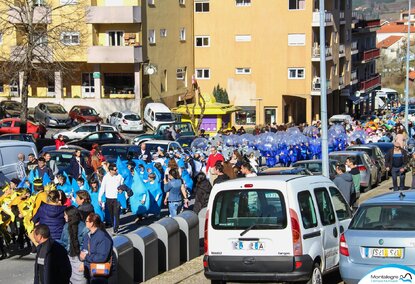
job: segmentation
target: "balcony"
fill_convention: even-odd
[[[345,55],[345,46],[344,44],[340,44],[339,47],[339,57],[344,57]]]
[[[47,45],[39,44],[33,49],[32,58],[32,62],[35,63],[52,63],[53,61],[53,52],[51,46]],[[26,59],[27,53],[25,49],[28,48],[25,46],[11,46],[10,56],[10,60],[16,62],[22,62]]]
[[[316,96],[322,95],[321,94],[321,84],[320,77],[314,77],[312,84],[312,86],[311,95]],[[326,81],[327,94],[329,94],[332,92],[332,88],[331,81],[329,80]]]
[[[351,54],[353,55],[358,53],[359,52],[358,47],[357,41],[353,41],[351,44]]]
[[[312,48],[312,61],[315,62],[320,61],[320,55],[321,51],[320,46],[316,46]],[[326,53],[325,51],[326,57],[326,61],[331,60],[332,60],[332,49],[333,48],[329,47],[325,49]]]
[[[379,74],[375,74],[371,76],[371,78],[364,81],[360,82],[360,91],[363,92],[367,92],[376,87],[377,87],[381,85],[381,77]]]
[[[91,6],[87,8],[87,13],[86,20],[87,18],[87,23],[92,24],[113,24],[136,23],[141,23],[141,7],[137,6]]]
[[[37,6],[34,8],[34,12],[32,22],[36,24],[43,23],[43,24],[47,24],[51,23],[51,13],[48,7],[42,6]],[[20,7],[14,7],[8,11],[8,17],[11,24],[27,23],[28,21],[26,12],[21,12],[19,11]]]
[[[372,49],[364,51],[362,55],[362,63],[365,63],[378,58],[380,57],[380,49],[376,48],[374,49]]]
[[[88,48],[87,62],[90,63],[139,63],[143,62],[142,46],[93,46]]]
[[[339,79],[339,89],[345,88],[344,87],[344,76],[340,76]]]
[[[333,17],[332,13],[328,12],[325,12],[325,26],[330,26],[334,25]],[[320,12],[313,12],[313,19],[312,26],[315,27],[319,27],[320,25]]]
[[[344,11],[340,11],[339,16],[340,24],[345,24],[346,22],[345,17],[345,13]]]
[[[350,82],[351,80],[350,84],[353,85],[358,83],[357,72],[356,70],[352,70],[351,73]]]

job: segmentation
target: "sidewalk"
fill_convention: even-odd
[[[203,271],[203,255],[202,255],[170,271],[168,271],[153,278],[148,281],[144,282],[149,284],[164,283],[196,283],[200,284],[209,283],[211,282],[205,278]],[[375,188],[367,192],[361,194],[359,199],[359,203],[378,195],[386,193],[391,192],[390,188],[392,185],[392,180],[390,177],[388,180],[383,182]],[[411,173],[407,173],[406,178],[406,185],[411,184],[412,178]]]

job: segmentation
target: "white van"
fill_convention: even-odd
[[[175,119],[173,114],[167,106],[161,103],[149,103],[145,106],[144,113],[144,121],[147,126],[151,129],[154,130],[162,123],[171,123],[175,122]]]
[[[214,283],[259,281],[285,282],[308,281],[312,283],[322,283],[322,275],[339,267],[339,236],[348,227],[353,213],[344,198],[331,180],[321,176],[284,175],[286,176],[264,176],[237,179],[215,185],[210,194],[205,223],[205,251],[204,262],[205,276]]]
[[[392,105],[392,103],[397,102],[399,99],[399,95],[397,91],[393,89],[387,88],[381,88],[380,90],[376,91],[375,102],[375,108],[376,110],[381,109],[391,109]]]
[[[37,159],[38,153],[35,144],[31,142],[15,141],[9,141],[3,140],[5,141],[0,141],[0,170],[8,179],[17,178],[17,167],[18,157],[17,159],[19,153],[23,153],[25,156],[25,162],[27,165],[27,158],[29,154],[33,153]]]

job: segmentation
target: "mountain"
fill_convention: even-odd
[[[353,0],[353,9],[360,10],[364,10],[366,14],[368,12],[379,15],[380,19],[387,20],[391,21],[399,19],[399,13],[403,10],[408,10],[408,0]]]

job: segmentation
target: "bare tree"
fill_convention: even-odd
[[[21,133],[26,132],[26,125],[28,114],[28,108],[29,86],[47,82],[55,77],[55,72],[60,72],[68,76],[74,69],[75,64],[69,62],[71,57],[77,54],[83,54],[86,47],[86,24],[85,20],[87,11],[85,6],[78,0],[0,0],[0,33],[3,37],[3,43],[15,43],[15,45],[8,46],[4,44],[0,51],[0,58],[2,81],[19,82],[21,95],[22,111],[20,116],[21,120]]]
[[[206,106],[206,102],[202,94],[201,93],[200,88],[196,80],[194,79],[193,78],[192,87],[192,91],[195,92],[195,103],[191,104],[188,104],[186,98],[189,92],[189,90],[186,91],[183,101],[184,101],[186,112],[197,134],[199,132],[203,119]],[[200,108],[200,112],[199,117],[196,124],[197,111],[196,110],[197,107]]]

